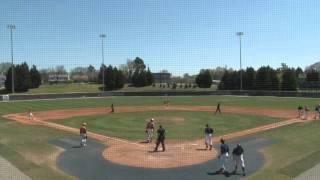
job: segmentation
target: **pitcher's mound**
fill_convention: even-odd
[[[178,124],[184,122],[185,120],[184,118],[176,116],[159,116],[157,117],[153,117],[153,118],[157,124]],[[148,121],[152,118],[150,118],[145,121]]]

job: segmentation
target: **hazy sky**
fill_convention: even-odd
[[[203,0],[199,1],[191,0],[187,1],[177,0],[0,0],[0,62],[10,61],[10,33],[6,26],[11,23],[17,25],[14,34],[14,60],[19,63],[25,61],[30,64],[35,64],[40,68],[53,67],[62,63],[67,69],[77,66],[85,66],[92,64],[97,67],[101,64],[101,44],[100,33],[105,33],[105,63],[115,65],[126,63],[127,59],[133,59],[137,56],[141,57],[154,73],[164,68],[175,74],[196,73],[202,68],[213,68],[217,66],[226,66],[239,69],[239,38],[235,35],[237,31],[243,31],[243,67],[252,66],[257,68],[263,65],[270,65],[278,68],[282,62],[295,67],[299,66],[303,67],[320,60],[320,0]]]

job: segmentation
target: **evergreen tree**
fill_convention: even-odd
[[[201,70],[199,74],[196,78],[196,84],[201,88],[210,88],[212,83],[212,77],[210,71],[211,70]]]
[[[41,84],[41,76],[35,65],[34,64],[30,70],[30,77],[31,83],[30,88],[38,88]]]
[[[296,71],[295,69],[287,68],[282,71],[281,84],[281,90],[284,91],[296,91],[297,89],[297,80]]]

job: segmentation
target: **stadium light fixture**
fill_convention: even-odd
[[[11,81],[12,87],[12,93],[14,93],[15,92],[14,87],[14,71],[13,56],[13,30],[17,29],[16,28],[15,25],[11,24],[9,25],[7,25],[7,29],[11,30],[10,31],[11,48],[11,67],[12,75],[11,73],[12,77],[12,83]]]
[[[236,35],[239,36],[240,50],[240,91],[244,90],[243,89],[243,81],[242,66],[242,43],[241,45],[242,41],[242,38],[241,37],[245,34],[242,32],[237,32]]]
[[[102,41],[102,87],[104,92],[105,90],[105,86],[104,81],[105,83],[105,76],[104,78],[105,74],[105,69],[103,65],[104,65],[104,38],[107,36],[104,34],[100,34],[99,38],[100,37]]]

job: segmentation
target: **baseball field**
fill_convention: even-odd
[[[0,103],[0,155],[10,162],[23,173],[33,179],[76,179],[81,177],[61,166],[63,154],[69,151],[51,143],[57,140],[70,140],[78,139],[78,129],[84,121],[88,124],[88,140],[106,146],[100,154],[104,161],[110,162],[122,168],[134,167],[147,172],[156,169],[169,170],[173,173],[180,168],[203,164],[212,161],[217,158],[219,149],[218,140],[222,137],[235,142],[239,139],[246,137],[271,140],[273,143],[259,150],[263,158],[263,163],[260,169],[248,173],[247,179],[292,179],[319,163],[320,158],[318,138],[320,134],[318,130],[320,126],[319,121],[310,120],[306,121],[296,120],[297,114],[296,110],[299,105],[307,105],[312,110],[315,105],[319,103],[318,99],[297,98],[261,97],[211,96],[182,96],[180,97],[169,97],[170,101],[169,107],[164,105],[165,97],[114,97],[28,101],[6,102]],[[154,147],[154,143],[149,144],[143,143],[145,139],[145,125],[153,117],[158,125],[163,125],[167,132],[167,151],[163,153],[150,153]],[[205,124],[209,124],[214,130],[214,151],[204,151],[203,133]],[[215,107],[219,101],[222,105],[222,114],[214,114]],[[244,146],[247,158],[250,159],[250,142]],[[26,113],[31,108],[35,119],[29,121]],[[113,102],[115,106],[115,113],[110,113],[110,106]],[[310,117],[314,116],[313,111],[310,112]],[[212,167],[212,171],[218,169],[218,167]],[[242,176],[234,176],[233,178],[242,178]],[[250,161],[246,164],[250,169]],[[90,144],[86,148],[90,150]],[[127,179],[131,179],[129,173]]]

